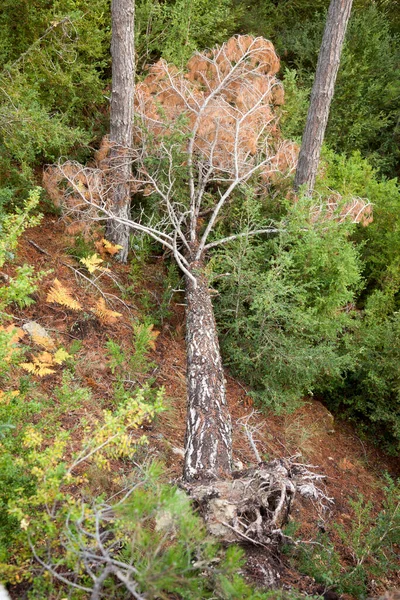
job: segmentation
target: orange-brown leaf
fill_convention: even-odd
[[[97,317],[102,323],[106,325],[115,323],[122,315],[121,313],[108,309],[105,302],[104,298],[100,298],[96,304],[96,306],[90,309]]]
[[[59,304],[68,308],[72,310],[82,310],[82,306],[72,296],[70,290],[62,285],[60,281],[56,278],[53,283],[52,287],[49,291],[47,297],[47,302]]]

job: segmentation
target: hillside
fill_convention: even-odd
[[[163,256],[134,254],[131,266],[120,265],[104,252],[103,259],[111,271],[90,275],[77,257],[98,252],[102,232],[91,233],[86,240],[72,236],[56,215],[47,214],[39,226],[27,230],[19,242],[16,262],[3,268],[2,277],[12,276],[17,265],[32,264],[37,271],[45,271],[31,306],[12,310],[13,323],[19,327],[31,321],[41,324],[57,346],[63,348],[71,355],[65,367],[56,367],[55,372],[42,377],[30,376],[34,383],[23,397],[27,409],[21,413],[17,429],[30,423],[42,431],[41,452],[53,443],[54,429],[71,433],[65,451],[68,458],[79,448],[82,426],[100,419],[103,409],[115,410],[118,403],[116,390],[123,380],[126,394],[148,381],[153,388],[165,387],[165,409],[151,422],[144,422],[138,431],[147,435],[148,447],[138,453],[161,461],[164,465],[162,479],[166,482],[178,482],[182,475],[186,409],[184,300],[181,293],[168,289],[167,262]],[[248,416],[248,424],[256,426],[255,437],[259,453],[264,461],[298,455],[298,461],[318,466],[316,471],[326,477],[326,494],[334,500],[323,513],[311,501],[299,498],[295,501],[289,525],[290,535],[305,542],[303,546],[308,549],[322,532],[335,546],[335,556],[314,555],[305,560],[315,565],[308,576],[304,574],[304,560],[284,554],[276,558],[283,589],[350,600],[359,596],[347,593],[336,594],[338,578],[354,570],[360,557],[365,570],[368,593],[375,597],[386,589],[400,585],[399,573],[384,569],[374,576],[374,566],[383,560],[372,547],[363,554],[367,536],[384,501],[382,474],[387,471],[393,478],[400,477],[399,462],[384,455],[366,439],[362,439],[350,424],[333,415],[316,399],[306,398],[303,406],[293,413],[280,415],[261,411],[254,405],[247,388],[227,372],[227,396],[233,424],[233,453],[236,464],[245,469],[256,461],[241,423]],[[90,467],[82,487],[72,491],[77,497],[111,492],[120,478],[129,474],[130,463],[122,458],[112,459],[109,474],[94,466]],[[245,545],[246,561],[244,572],[249,581],[262,588],[266,583],[265,553],[261,547]],[[75,311],[48,301],[47,295],[56,277],[83,309]],[[87,309],[102,297],[106,298],[106,307],[121,314],[105,323]],[[147,327],[148,336],[140,357],[131,324]],[[26,334],[19,342],[29,357],[38,352],[37,344]],[[11,588],[12,598],[25,599],[26,582]],[[17,386],[22,369],[14,369],[9,387]],[[357,500],[360,494],[363,499],[356,516],[351,501]],[[37,404],[40,397],[42,406],[30,412],[29,403]],[[70,387],[70,394],[59,394],[64,383]],[[18,583],[19,566],[13,574],[14,583]],[[345,537],[338,535],[337,524],[344,529]],[[58,598],[55,589],[50,598]],[[371,503],[367,513],[361,512]]]
[[[0,25],[0,600],[400,600],[400,71],[400,0],[127,0],[1,0]]]

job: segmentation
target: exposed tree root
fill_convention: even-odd
[[[266,463],[260,463],[257,467],[246,470],[233,472],[231,479],[195,483],[182,485],[198,505],[207,525],[208,531],[226,543],[245,542],[271,548],[280,544],[284,537],[281,529],[287,522],[296,493],[310,500],[324,512],[333,501],[325,492],[321,486],[324,476],[313,472],[316,467],[296,462],[297,456],[285,459],[279,459]]]

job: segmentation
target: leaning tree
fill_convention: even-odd
[[[308,193],[312,195],[319,163],[321,150],[328,121],[331,102],[333,97],[336,79],[339,68],[341,54],[348,22],[350,17],[353,0],[331,0],[318,60],[314,82],[311,94],[310,103],[295,176],[294,187],[296,191],[304,184]]]

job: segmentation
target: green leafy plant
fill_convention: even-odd
[[[108,364],[113,375],[114,373],[122,367],[127,364],[128,360],[126,354],[118,343],[111,339],[106,342],[106,347],[109,358]]]
[[[244,236],[228,248],[217,253],[213,259],[214,285],[220,293],[215,304],[217,320],[222,334],[221,342],[227,364],[253,387],[254,395],[265,405],[271,406],[278,411],[295,408],[304,395],[315,390],[326,377],[340,376],[354,361],[351,353],[343,351],[342,340],[355,326],[354,316],[344,308],[352,302],[361,285],[360,265],[357,250],[348,238],[353,226],[333,219],[310,220],[312,205],[307,199],[300,199],[297,203],[288,206],[286,214],[275,225],[281,232],[270,238],[257,240]],[[250,207],[250,215],[245,218],[255,219],[254,209]]]
[[[133,372],[138,374],[147,372],[153,365],[149,361],[149,355],[150,351],[155,349],[156,341],[160,331],[154,330],[154,324],[151,320],[147,318],[142,323],[138,322],[133,324],[134,338],[134,350],[130,358],[130,366]]]
[[[0,226],[1,231],[0,244],[0,267],[2,267],[6,261],[14,257],[13,253],[17,245],[19,238],[25,229],[37,225],[41,219],[41,215],[31,215],[38,205],[40,197],[40,188],[36,188],[31,191],[22,209],[18,207],[14,213],[5,215],[2,220]],[[33,267],[29,265],[24,265],[17,268],[15,276],[10,277],[6,280],[6,284],[0,287],[0,314],[10,304],[15,303],[20,307],[29,306],[33,301],[30,295],[36,291],[37,287],[37,283],[44,274],[43,272],[34,275]]]
[[[340,546],[345,547],[346,561],[337,548],[333,537],[327,534],[319,534],[316,545],[305,545],[299,544],[294,552],[301,571],[313,577],[318,581],[335,589],[340,593],[349,593],[358,598],[366,598],[368,581],[371,577],[376,580],[383,579],[390,573],[397,571],[398,565],[397,546],[400,540],[400,482],[396,482],[387,476],[384,485],[385,497],[382,510],[378,514],[374,514],[372,502],[366,502],[364,497],[360,494],[356,499],[349,501],[353,513],[349,528],[339,524],[334,524],[334,528],[340,540]]]
[[[113,411],[103,411],[101,418],[91,420],[84,429],[79,448],[75,447],[69,462],[65,462],[65,454],[71,443],[71,433],[65,430],[58,431],[50,444],[45,443],[46,424],[39,426],[26,425],[19,433],[18,438],[5,441],[6,459],[1,465],[11,484],[10,489],[4,490],[3,501],[8,506],[7,539],[6,547],[2,549],[2,556],[7,560],[1,566],[3,576],[12,582],[32,579],[26,560],[31,554],[31,544],[36,546],[38,555],[58,545],[65,521],[70,511],[77,515],[80,511],[81,502],[75,491],[81,489],[87,478],[84,472],[86,467],[93,465],[106,472],[110,471],[110,460],[131,460],[137,447],[146,443],[146,439],[137,431],[142,423],[152,418],[162,407],[163,392],[138,388],[124,405]],[[58,394],[64,405],[63,409],[69,411],[69,400],[74,392],[66,390],[69,381],[65,380]],[[65,405],[66,395],[69,399]]]

